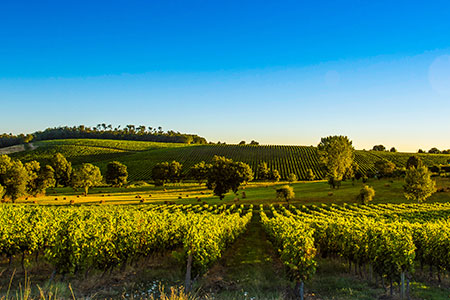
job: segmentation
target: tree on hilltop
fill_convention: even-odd
[[[107,168],[105,175],[105,179],[106,183],[115,187],[119,187],[124,185],[127,183],[128,175],[127,166],[117,161],[113,161],[113,162],[108,163]]]

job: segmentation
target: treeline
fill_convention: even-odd
[[[37,141],[46,140],[79,138],[102,139],[127,140],[159,142],[195,144],[207,144],[207,139],[194,134],[186,134],[170,130],[165,132],[161,127],[156,128],[139,125],[127,125],[121,129],[121,125],[114,127],[110,124],[103,124],[92,127],[82,125],[71,127],[65,126],[63,127],[49,128],[43,131],[38,131],[28,135],[20,134],[19,135],[5,134],[0,135],[0,147],[5,147]]]
[[[23,164],[20,160],[11,159],[8,155],[0,155],[0,197],[1,201],[10,200],[14,203],[18,198],[45,194],[47,189],[59,186],[67,187],[69,186],[75,189],[83,189],[86,196],[90,187],[98,186],[106,183],[112,186],[119,187],[127,183],[128,174],[126,166],[116,161],[110,162],[107,166],[105,178],[101,173],[99,168],[89,163],[85,163],[78,167],[73,169],[71,163],[61,153],[56,153],[52,158],[48,165],[42,166],[38,161],[31,161]]]

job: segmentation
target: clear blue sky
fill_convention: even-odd
[[[254,139],[264,144],[317,144],[322,136],[337,134],[349,135],[357,148],[370,148],[375,144],[394,146],[404,151],[426,150],[434,146],[444,149],[450,148],[450,1],[169,1],[44,1],[0,1],[0,132],[28,132],[61,125],[95,125],[99,123],[144,125],[200,134],[209,140],[233,143]]]

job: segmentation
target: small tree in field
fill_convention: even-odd
[[[269,179],[269,175],[270,169],[268,167],[266,162],[261,162],[258,167],[258,179],[262,180],[266,180]]]
[[[422,160],[418,157],[416,156],[413,156],[409,157],[406,164],[406,168],[409,169],[413,167],[417,168],[416,169],[423,164]]]
[[[374,165],[377,170],[379,175],[383,177],[391,177],[396,167],[396,165],[390,161],[383,159],[376,161]]]
[[[69,186],[70,182],[70,179],[72,171],[72,166],[70,162],[60,153],[56,153],[51,159],[50,161],[50,165],[53,169],[55,174],[54,174],[56,182],[56,185],[67,186]]]
[[[281,175],[280,175],[278,170],[274,169],[271,170],[269,175],[271,180],[277,182],[281,179]]]
[[[291,182],[291,184],[299,179],[297,178],[296,174],[292,173],[290,175],[289,173],[288,180],[290,184]]]
[[[106,183],[111,185],[115,187],[119,187],[122,186],[127,183],[128,174],[127,170],[127,166],[119,162],[115,161],[108,163],[106,172],[105,177]]]
[[[201,185],[207,178],[208,172],[211,166],[212,165],[207,164],[203,161],[196,164],[192,167],[190,171],[190,175]]]
[[[208,173],[207,180],[207,185],[208,189],[213,189],[214,195],[218,196],[222,200],[227,192],[231,190],[236,194],[238,190],[240,185],[250,181],[253,179],[253,174],[252,170],[249,165],[242,162],[234,162],[230,159],[223,157],[218,156],[214,156],[212,165]]]
[[[308,169],[307,172],[307,178],[309,181],[313,181],[315,179],[315,175],[312,169]]]
[[[288,202],[296,197],[293,189],[294,188],[288,185],[285,185],[281,187],[277,189],[276,190],[276,195],[277,199],[284,200]]]
[[[153,167],[152,172],[152,179],[153,179],[156,186],[163,186],[170,180],[169,173],[169,163],[167,162],[160,162],[162,163],[158,163]]]
[[[364,185],[359,194],[357,198],[359,202],[363,203],[361,204],[366,204],[366,205],[370,203],[375,195],[375,190],[371,187],[367,185]]]
[[[436,190],[436,186],[435,181],[431,179],[431,173],[426,166],[420,164],[418,168],[412,167],[407,170],[405,177],[404,194],[407,199],[415,200],[419,203],[424,201],[432,195]]]
[[[103,179],[99,168],[89,163],[84,163],[81,167],[77,169],[73,172],[72,181],[72,187],[77,188],[84,188],[84,195],[88,195],[88,188],[100,185]]]

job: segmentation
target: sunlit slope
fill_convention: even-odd
[[[90,162],[100,166],[103,171],[109,161],[117,160],[122,162],[128,166],[130,180],[149,180],[151,176],[151,170],[156,163],[164,161],[171,161],[175,160],[183,164],[185,174],[188,174],[189,168],[198,162],[203,161],[210,162],[215,155],[225,156],[234,160],[247,162],[255,172],[259,163],[263,161],[267,163],[269,167],[277,169],[285,180],[292,172],[299,178],[304,180],[309,169],[313,171],[317,178],[323,178],[325,174],[321,169],[316,147],[307,146],[295,146],[263,145],[259,146],[247,145],[240,146],[236,145],[194,145],[131,141],[78,139],[74,140],[58,140],[39,142],[35,143],[36,149],[14,154],[18,158],[27,161],[35,159],[45,163],[54,153],[61,152],[75,165],[85,162]],[[384,159],[390,160],[398,166],[405,166],[407,159],[412,155],[419,155],[427,166],[445,164],[450,159],[450,155],[438,154],[425,154],[397,153],[373,151],[356,151],[355,159],[364,173],[375,171],[374,164],[377,160]]]

